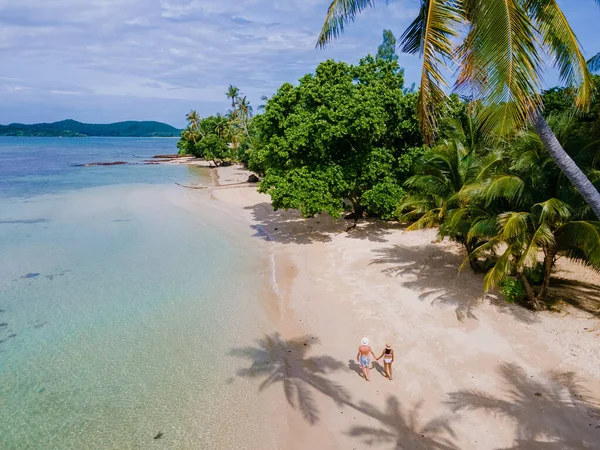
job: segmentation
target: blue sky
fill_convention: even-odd
[[[53,121],[68,118],[89,122],[108,122],[131,119],[163,121],[183,127],[185,113],[195,108],[203,115],[226,111],[228,102],[223,94],[230,83],[239,86],[255,106],[259,104],[261,95],[270,95],[285,81],[294,82],[305,73],[312,71],[319,62],[331,58],[353,62],[368,53],[374,53],[380,42],[383,28],[391,28],[398,37],[411,21],[417,10],[418,0],[397,0],[387,7],[382,0],[377,8],[363,13],[342,38],[323,50],[315,50],[314,45],[330,0],[44,0],[0,0],[0,123]],[[589,57],[600,49],[596,27],[600,21],[600,10],[593,0],[559,0]],[[419,80],[419,61],[414,57],[400,54],[400,63],[406,70],[406,84]],[[545,79],[548,86],[556,83],[556,76],[550,71]]]

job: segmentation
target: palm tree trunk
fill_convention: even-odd
[[[539,311],[544,309],[544,303],[540,302],[538,298],[535,294],[535,292],[529,281],[523,272],[521,272],[518,274],[523,284],[527,298],[528,302],[534,310]]]
[[[598,191],[572,159],[564,150],[549,126],[543,117],[541,112],[537,111],[532,118],[533,128],[540,138],[546,149],[554,161],[559,167],[563,173],[571,182],[582,196],[585,201],[591,208],[597,217],[600,219],[600,194]]]
[[[552,270],[554,266],[555,261],[555,257],[557,252],[556,248],[553,247],[545,250],[544,265],[544,278],[539,292],[537,297],[541,302],[545,301],[547,295],[551,277]]]

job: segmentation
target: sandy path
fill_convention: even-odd
[[[346,222],[319,218],[302,221],[295,212],[273,211],[267,198],[250,187],[213,189],[211,196],[247,218],[251,235],[265,246],[272,259],[277,286],[264,303],[279,331],[266,336],[256,344],[258,357],[247,364],[253,375],[264,377],[266,389],[276,390],[288,400],[289,439],[285,448],[484,449],[600,449],[600,360],[598,343],[600,323],[595,316],[567,307],[561,313],[532,313],[491,296],[482,299],[481,277],[466,270],[459,276],[456,270],[463,258],[451,243],[435,243],[435,231],[405,233],[399,226],[379,223],[365,223],[358,229],[345,234]],[[378,355],[387,341],[392,344],[396,353],[393,382],[382,377],[380,365],[372,371],[370,384],[360,378],[354,359],[361,336],[368,336]],[[246,174],[238,168],[218,169],[221,184],[239,182]],[[600,284],[596,275],[570,267],[587,282],[592,293]]]

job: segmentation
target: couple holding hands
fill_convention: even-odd
[[[383,357],[384,361],[384,372],[386,377],[390,380],[392,380],[392,364],[394,361],[394,352],[390,344],[386,344],[386,346],[379,357],[376,357],[369,344],[368,338],[364,337],[361,342],[356,358],[361,367],[362,375],[366,381],[370,381],[369,376],[370,364],[371,360],[369,355],[372,355],[374,359],[378,361]]]

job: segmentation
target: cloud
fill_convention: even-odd
[[[43,120],[55,120],[82,114],[85,104],[80,101],[88,96],[101,111],[89,111],[84,114],[89,119],[130,114],[130,119],[148,115],[148,109],[152,107],[163,120],[180,126],[186,111],[174,108],[196,108],[202,115],[226,110],[228,103],[223,95],[228,84],[236,84],[254,104],[259,104],[261,95],[270,95],[285,81],[295,82],[302,75],[313,70],[319,62],[329,58],[357,62],[360,57],[377,50],[383,28],[391,28],[398,37],[417,13],[418,0],[398,0],[387,6],[382,2],[373,10],[366,11],[355,23],[348,27],[345,35],[324,50],[315,50],[315,43],[330,0],[47,0],[43,2],[31,0],[10,1],[0,0],[0,51],[2,55],[2,76],[0,80],[0,123],[16,120],[27,122],[40,115],[12,105],[25,105],[49,115]],[[399,63],[406,68],[407,85],[419,79],[419,63],[416,57],[401,54]]]

